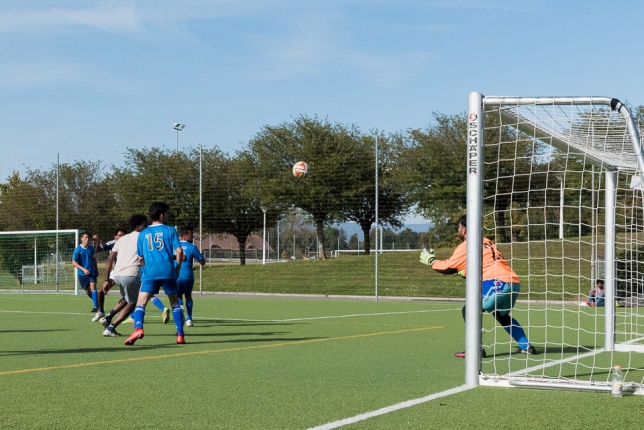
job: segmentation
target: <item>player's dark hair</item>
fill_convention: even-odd
[[[460,217],[457,223],[457,226],[462,226],[466,228],[466,215],[464,215]]]
[[[131,231],[135,231],[137,227],[146,221],[147,221],[147,217],[145,215],[141,214],[136,214],[132,216],[131,216],[129,220],[129,223]]]
[[[169,207],[166,203],[160,202],[153,202],[150,206],[149,211],[149,215],[153,222],[154,221],[159,221],[161,216],[169,211]]]
[[[194,232],[194,228],[193,227],[188,225],[189,226],[185,226],[181,227],[180,232],[180,236],[182,237],[186,235],[191,232]]]
[[[120,228],[116,228],[114,232],[114,236],[117,236],[119,232],[123,232],[123,234],[125,234],[128,232],[123,228],[122,228],[118,227]]]

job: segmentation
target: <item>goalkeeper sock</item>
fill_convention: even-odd
[[[156,296],[151,299],[151,300],[155,307],[156,306],[159,310],[163,311],[165,308],[165,307],[160,299],[159,300]]]
[[[521,325],[513,317],[509,326],[504,326],[504,328],[514,339],[519,345],[522,350],[526,350],[530,344]]]

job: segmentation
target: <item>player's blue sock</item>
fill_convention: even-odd
[[[151,301],[159,310],[163,311],[165,308],[165,307],[161,300],[155,296],[155,297],[152,298]]]
[[[504,328],[514,339],[519,345],[522,350],[526,350],[530,344],[521,325],[513,317],[510,326],[505,326]]]
[[[182,306],[183,306],[183,302],[182,298],[178,298],[179,305]]]
[[[186,302],[187,318],[187,319],[192,320],[193,301],[191,300]]]
[[[137,305],[135,308],[134,313],[133,311],[132,316],[134,320],[134,325],[135,329],[143,329],[143,325],[145,312],[145,307],[143,306]]]
[[[98,291],[94,290],[95,291],[91,291],[91,297],[93,302],[93,306],[94,308],[98,308],[99,307],[98,302]]]
[[[180,306],[178,305],[177,305],[172,308],[172,313],[173,319],[175,323],[177,333],[178,332],[183,332],[184,321],[183,320],[183,313]]]

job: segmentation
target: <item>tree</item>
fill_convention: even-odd
[[[409,211],[409,206],[402,183],[402,178],[399,174],[396,155],[399,147],[392,143],[398,139],[397,135],[386,138],[383,134],[375,136],[362,136],[358,143],[355,160],[353,167],[355,174],[352,182],[346,185],[351,189],[347,193],[350,197],[342,212],[344,221],[354,221],[361,227],[365,240],[365,255],[370,253],[371,227],[376,221],[376,181],[375,177],[376,165],[375,153],[377,138],[378,150],[378,221],[380,225],[389,225],[400,228],[403,224],[402,218]]]
[[[7,184],[0,184],[0,228],[5,231],[38,230],[50,229],[55,228],[55,211],[50,209],[55,206],[55,200],[48,199],[47,190],[41,188],[37,188],[34,184],[22,179],[18,173],[14,172],[8,179]]]
[[[457,243],[456,230],[456,220],[466,211],[467,185],[466,162],[467,123],[465,115],[454,115],[450,116],[434,113],[435,124],[425,131],[417,130],[410,131],[403,152],[405,171],[410,199],[417,203],[417,212],[432,220],[434,225],[429,233],[432,246],[449,246]],[[543,158],[545,144],[525,136],[513,128],[505,126],[494,127],[499,118],[489,117],[486,121],[486,131],[485,135],[486,149],[485,178],[496,178],[496,182],[486,182],[484,193],[497,195],[492,204],[496,217],[495,224],[498,228],[499,242],[509,241],[512,233],[509,213],[518,208],[527,208],[529,199],[535,197],[530,191],[538,181],[547,180],[545,176],[531,176],[544,162]]]
[[[432,246],[451,245],[455,243],[454,225],[459,216],[465,212],[466,204],[466,119],[464,115],[446,115],[434,113],[435,124],[426,130],[409,130],[406,143],[401,150],[401,157],[404,161],[399,164],[404,173],[406,186],[410,200],[416,203],[416,212],[431,220],[434,225],[430,240]]]
[[[108,230],[112,233],[114,226],[113,209],[116,205],[104,172],[104,168],[100,162],[89,162],[81,160],[70,164],[53,165],[50,170],[27,170],[25,179],[21,179],[19,174],[15,173],[10,177],[7,184],[3,184],[1,189],[2,195],[0,222],[3,229],[14,230],[39,230],[56,228],[56,212],[59,214],[58,225],[59,229],[88,229],[95,232]]]
[[[346,233],[343,229],[334,227],[325,227],[324,231],[325,245],[327,249],[336,249],[334,250],[346,249],[347,244],[347,240]]]
[[[187,152],[179,152],[157,148],[147,149],[127,149],[125,167],[115,167],[109,178],[112,188],[117,199],[117,206],[120,218],[127,219],[134,213],[141,213],[147,215],[150,204],[155,201],[163,201],[170,206],[170,223],[195,225],[199,219],[199,155],[197,151]],[[211,154],[216,157],[220,153],[215,149]],[[207,151],[204,158],[209,157]]]
[[[248,236],[253,232],[264,227],[264,208],[266,212],[266,228],[274,227],[277,220],[277,209],[262,197],[260,184],[262,179],[257,173],[256,162],[252,154],[243,151],[231,158],[226,158],[220,167],[219,176],[226,179],[217,190],[213,190],[214,194],[214,210],[211,214],[214,232],[232,234],[237,238],[240,254],[240,264],[245,265],[245,249]]]
[[[342,212],[352,197],[351,190],[347,185],[353,182],[359,173],[354,167],[359,148],[360,134],[356,127],[330,123],[326,120],[301,116],[288,123],[283,123],[277,126],[266,126],[248,143],[248,150],[256,161],[256,167],[262,179],[260,184],[261,194],[270,206],[284,210],[289,207],[298,207],[308,212],[315,222],[318,246],[320,247],[318,254],[321,259],[326,258],[324,239],[324,227],[342,219]],[[296,161],[306,161],[310,167],[310,172],[306,177],[298,179],[291,174],[291,168]]]

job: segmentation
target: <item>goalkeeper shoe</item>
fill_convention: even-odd
[[[177,336],[176,341],[177,344],[185,344],[186,342],[185,343],[184,333],[182,332],[177,332]]]
[[[169,317],[170,311],[168,308],[164,308],[164,309],[162,312],[162,318],[163,324],[167,324],[169,320]]]
[[[94,322],[96,322],[100,320],[100,319],[105,317],[105,316],[104,312],[97,312],[94,317],[93,317],[91,321]]]
[[[191,319],[187,319],[189,320],[186,320],[186,326],[191,327],[193,326],[193,323]]]
[[[536,355],[537,353],[536,349],[531,345],[529,345],[527,349],[518,348],[515,352],[518,354]]]
[[[458,352],[454,354],[455,357],[460,358],[465,358],[465,353],[464,351],[462,352]],[[482,348],[481,351],[481,356],[482,358],[486,358],[487,356],[485,349]]]
[[[128,338],[125,342],[125,345],[131,346],[132,344],[133,346],[136,341],[136,340],[141,339],[144,337],[144,333],[143,329],[136,329]]]

